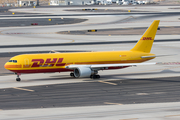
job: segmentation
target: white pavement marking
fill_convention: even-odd
[[[99,82],[109,84],[114,85],[118,85],[115,83],[107,82],[103,81],[99,81]]]
[[[34,92],[34,90],[27,89],[15,87],[12,87],[15,89],[27,91]]]
[[[104,104],[108,104],[115,105],[122,105],[124,104],[116,103],[104,102]]]

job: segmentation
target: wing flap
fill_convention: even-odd
[[[120,67],[129,66],[133,66],[146,65],[154,65],[157,63],[128,63],[126,64],[101,64],[95,65],[91,65],[91,68],[95,68],[108,67]]]

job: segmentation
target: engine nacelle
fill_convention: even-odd
[[[74,75],[76,78],[83,77],[90,77],[90,76],[92,73],[93,72],[90,68],[86,67],[80,67],[75,69],[74,70]]]

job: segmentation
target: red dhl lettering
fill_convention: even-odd
[[[30,67],[38,67],[44,63],[44,60],[42,59],[32,59],[33,65]]]
[[[66,63],[62,63],[63,59],[64,58],[59,58],[59,59],[56,64],[56,66],[64,66],[65,64]]]
[[[31,67],[48,67],[59,66],[63,66],[67,63],[62,63],[63,59],[64,58],[56,58],[50,59],[52,58],[47,58],[46,60],[42,59],[32,59],[33,64],[32,65]],[[44,62],[45,60],[45,64]]]
[[[155,40],[151,37],[142,37],[141,41],[142,40]]]
[[[53,58],[52,62],[51,59],[52,58],[48,58],[45,63],[44,65],[46,65],[51,64],[49,65],[54,66],[55,62],[56,64],[57,58]]]

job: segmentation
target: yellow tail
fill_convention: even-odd
[[[146,31],[141,38],[137,43],[133,49],[130,50],[132,51],[139,51],[143,52],[150,53],[154,40],[158,27],[160,20],[154,20],[154,21],[151,25]]]

